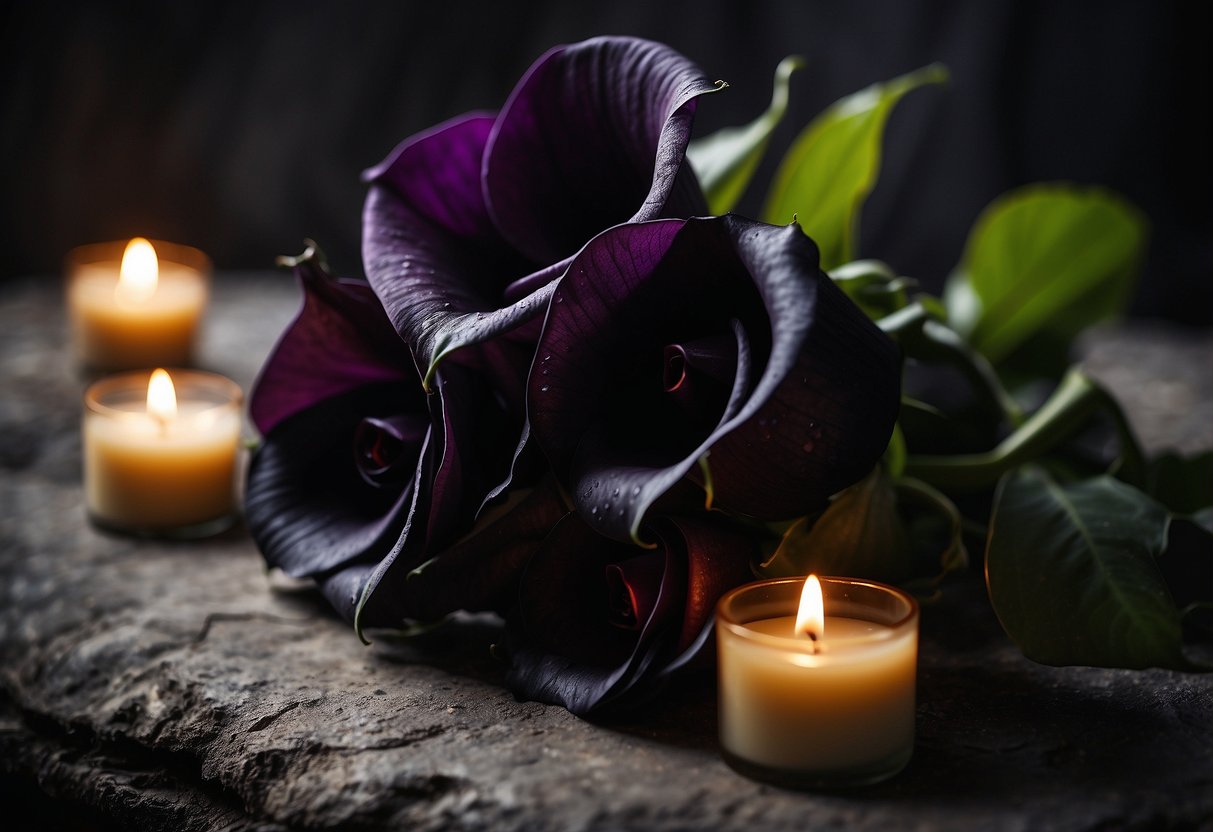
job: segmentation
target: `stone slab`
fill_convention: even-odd
[[[80,481],[79,401],[85,382],[69,362],[58,281],[26,279],[0,286],[0,781],[0,797],[41,813],[28,828],[124,829],[171,830],[407,829],[428,830],[799,830],[808,828],[990,830],[1213,829],[1213,677],[1159,670],[1135,671],[1043,667],[1024,660],[997,627],[976,575],[949,584],[940,603],[924,609],[916,752],[908,769],[890,783],[850,793],[808,794],[780,790],[743,779],[720,761],[715,736],[714,686],[710,677],[690,677],[646,714],[602,725],[578,719],[559,708],[515,700],[500,684],[504,674],[487,649],[499,635],[493,620],[468,616],[421,646],[382,640],[366,649],[311,591],[269,576],[243,528],[204,542],[173,543],[133,540],[96,531],[84,519]],[[1147,445],[1213,446],[1213,380],[1210,375],[1213,335],[1145,324],[1098,333],[1085,343],[1089,367],[1130,405]],[[298,302],[287,275],[231,274],[217,278],[201,364],[248,385]]]

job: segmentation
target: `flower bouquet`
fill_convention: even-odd
[[[728,213],[745,191],[784,112],[795,58],[778,67],[771,107],[752,123],[691,141],[695,108],[727,87],[663,44],[614,36],[551,49],[526,72],[498,113],[468,113],[406,140],[364,175],[369,187],[363,219],[364,278],[333,276],[315,244],[290,260],[303,292],[303,306],[268,358],[251,397],[251,417],[264,438],[250,466],[245,514],[268,564],[314,581],[359,634],[435,622],[458,611],[494,611],[506,621],[507,683],[517,694],[587,714],[625,707],[654,695],[673,672],[709,660],[712,611],[721,593],[758,575],[847,574],[907,584],[927,596],[968,561],[966,537],[983,534],[990,599],[1009,634],[1035,660],[1057,663],[1192,667],[1181,630],[1209,602],[1182,577],[1207,566],[1213,522],[1213,458],[1144,460],[1114,400],[1078,371],[1056,372],[1073,335],[1123,306],[1145,244],[1145,222],[1127,202],[1105,191],[1062,185],[1031,186],[998,200],[979,219],[943,300],[924,295],[884,263],[854,260],[860,210],[876,179],[886,118],[903,95],[947,77],[937,65],[852,95],[825,111],[794,141],[773,178],[761,222]],[[1105,414],[1120,440],[1115,455],[1090,451],[1087,428]]]

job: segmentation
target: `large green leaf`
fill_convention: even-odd
[[[991,601],[1005,630],[1029,658],[1045,664],[1139,668],[1151,666],[1185,667],[1179,615],[1156,561],[1166,546],[1169,516],[1165,509],[1143,493],[1111,477],[1103,476],[1062,487],[1041,469],[1031,466],[1010,473],[1000,482],[991,519],[987,551],[986,578]]]
[[[776,172],[763,213],[764,221],[783,225],[795,219],[820,248],[822,268],[828,270],[854,259],[860,211],[878,176],[884,127],[893,106],[907,93],[924,85],[946,81],[947,71],[943,66],[935,64],[887,82],[876,84],[836,102],[814,119],[793,143]]]
[[[981,214],[970,233],[960,265],[950,277],[945,292],[949,322],[994,363],[1033,341],[1046,340],[1064,346],[1085,327],[1123,311],[1145,253],[1147,221],[1132,204],[1108,190],[1053,183],[1028,185],[1000,196]]]
[[[749,125],[725,128],[689,144],[686,154],[705,194],[712,215],[721,215],[731,210],[742,196],[767,148],[771,134],[787,113],[789,80],[793,72],[804,67],[804,59],[799,56],[788,56],[776,68],[771,102],[767,110]]]

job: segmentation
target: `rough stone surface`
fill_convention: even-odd
[[[169,543],[134,540],[98,532],[84,518],[80,483],[79,402],[84,385],[63,348],[65,329],[58,282],[26,280],[0,288],[0,780],[3,803],[39,812],[38,829],[258,830],[407,828],[420,830],[763,829],[1213,829],[1213,677],[1156,670],[1138,672],[1037,666],[1022,658],[997,627],[976,576],[949,584],[941,602],[924,610],[916,752],[908,770],[889,783],[851,793],[803,794],[763,786],[734,774],[717,756],[713,680],[691,677],[645,715],[601,726],[578,719],[561,709],[516,700],[499,685],[504,673],[487,652],[497,635],[494,622],[470,617],[423,648],[383,640],[366,649],[311,591],[270,577],[242,528],[205,542]],[[1213,445],[1211,335],[1141,325],[1097,334],[1087,344],[1088,366],[1129,403],[1147,444],[1192,450]],[[247,386],[297,303],[293,282],[285,276],[227,275],[216,282],[202,363]]]

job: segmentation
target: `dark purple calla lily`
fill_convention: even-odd
[[[664,45],[632,38],[601,38],[551,50],[530,67],[498,116],[469,113],[404,142],[366,175],[370,187],[364,211],[363,250],[368,279],[393,324],[422,366],[426,388],[436,394],[433,444],[435,490],[454,478],[475,511],[474,478],[481,499],[499,494],[510,480],[512,455],[524,430],[525,386],[543,313],[570,256],[601,229],[628,220],[703,212],[705,201],[684,159],[696,97],[717,88],[692,63]],[[377,594],[394,594],[405,575],[417,565],[420,549],[407,540],[377,565],[364,590],[359,623],[369,626],[402,609],[398,601],[374,601]],[[425,550],[432,555],[447,544],[430,518]],[[474,466],[465,464],[466,447],[482,448]],[[459,528],[459,522],[442,520],[441,529]]]
[[[716,508],[768,520],[803,516],[867,473],[883,453],[896,416],[899,396],[899,358],[894,344],[819,270],[816,247],[797,226],[777,227],[732,217],[624,225],[602,233],[577,255],[555,292],[527,388],[531,437],[543,450],[583,519],[599,532],[619,540],[641,541],[640,527],[649,508],[689,473],[711,491]]]
[[[569,258],[597,232],[621,222],[705,213],[707,205],[684,159],[697,96],[717,89],[692,62],[662,44],[631,38],[604,37],[550,50],[535,63],[513,91],[500,115],[468,114],[404,142],[365,176],[371,184],[364,212],[363,252],[368,278],[395,325],[429,375],[439,359],[465,346],[484,343],[543,313],[551,281],[562,272]],[[483,357],[468,351],[459,359],[474,364]]]
[[[518,634],[507,682],[518,696],[561,705],[581,715],[634,706],[658,690],[669,674],[695,660],[703,651],[716,602],[724,591],[747,580],[756,550],[753,538],[717,515],[663,518],[646,527],[646,534],[656,542],[654,550],[621,543],[600,536],[573,513],[561,520],[538,549],[523,574],[516,617]]]
[[[495,612],[505,615],[515,606],[519,579],[526,564],[552,528],[570,510],[553,477],[547,475],[533,488],[515,490],[507,501],[482,518],[471,533],[408,573],[404,580],[373,594],[362,612],[366,620],[389,621],[407,617],[423,621],[434,621],[458,610]]]
[[[250,466],[245,511],[251,533],[269,563],[297,577],[325,574],[364,557],[378,557],[396,541],[413,505],[413,484],[428,441],[430,415],[409,350],[390,325],[375,295],[364,281],[337,278],[329,274],[313,248],[296,263],[295,271],[303,293],[303,305],[263,366],[250,398],[250,416],[264,439]]]

